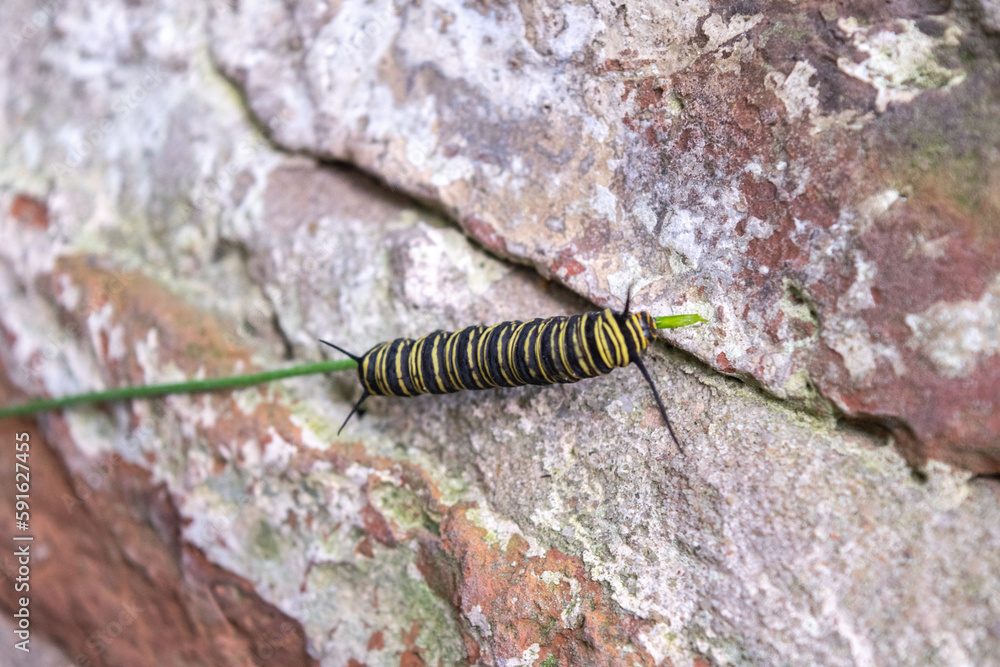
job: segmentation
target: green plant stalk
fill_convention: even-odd
[[[683,314],[681,315],[674,315],[670,316],[654,317],[654,324],[656,329],[677,328],[687,326],[701,322],[709,321],[702,316],[695,314]]]
[[[313,363],[282,369],[252,374],[165,384],[128,387],[72,395],[60,398],[37,399],[23,404],[0,408],[0,419],[69,407],[84,404],[100,403],[158,397],[175,394],[203,393],[236,389],[293,377],[355,369],[358,363],[349,359]]]
[[[327,373],[357,368],[357,362],[352,359],[312,363],[289,368],[252,374],[165,384],[116,388],[104,391],[90,392],[58,398],[37,399],[20,405],[0,407],[0,419],[65,408],[80,405],[159,397],[177,394],[204,393],[237,389],[298,376]],[[677,328],[708,321],[696,313],[653,318],[656,329]]]

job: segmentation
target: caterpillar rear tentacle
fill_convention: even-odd
[[[609,309],[566,317],[537,318],[526,322],[511,321],[489,326],[474,326],[454,332],[435,331],[419,339],[401,338],[378,344],[359,357],[327,341],[320,341],[358,361],[358,376],[364,391],[337,434],[369,396],[411,396],[427,393],[441,394],[473,389],[573,382],[609,373],[613,368],[636,364],[653,393],[656,404],[678,449],[683,451],[652,378],[641,360],[641,354],[648,345],[655,327],[652,316],[646,312],[629,313],[630,293],[623,313],[619,314]]]

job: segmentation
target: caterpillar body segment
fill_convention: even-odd
[[[647,312],[629,313],[626,303],[626,313],[619,314],[609,309],[577,315],[504,322],[490,326],[473,326],[454,332],[434,331],[418,339],[401,338],[378,344],[359,357],[327,341],[321,341],[358,361],[358,376],[364,392],[344,423],[348,421],[368,396],[412,396],[426,393],[441,394],[476,389],[569,383],[606,374],[615,368],[635,363],[652,389],[656,402],[674,440],[680,447],[655,386],[641,360],[641,354],[647,348],[655,326],[653,317]]]

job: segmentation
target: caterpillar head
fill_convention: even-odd
[[[644,338],[648,341],[652,339],[655,328],[655,323],[652,316],[647,311],[642,311],[634,314],[637,319]]]
[[[625,313],[616,316],[619,324],[623,332],[628,332],[625,338],[628,351],[629,363],[634,362],[646,348],[652,338],[652,333],[655,328],[655,324],[651,315],[643,311],[630,313]]]

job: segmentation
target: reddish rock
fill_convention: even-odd
[[[32,630],[57,642],[80,665],[224,664],[253,666],[261,664],[316,665],[306,652],[301,625],[261,599],[247,581],[207,561],[201,551],[179,539],[179,518],[168,493],[143,469],[112,456],[95,463],[92,475],[72,477],[43,430],[31,419],[8,419],[0,423],[0,438],[13,443],[15,433],[28,433],[30,445],[31,494],[30,527],[32,557],[30,580]],[[0,526],[8,536],[15,534],[13,494],[0,496]],[[63,441],[57,449],[72,447],[60,416],[46,418],[48,433]],[[0,605],[9,616],[16,607],[13,585],[0,586]],[[4,375],[0,373],[0,403],[10,403],[16,398]],[[2,560],[3,577],[9,584],[16,567],[9,550]],[[13,480],[13,456],[0,457],[0,474]]]
[[[48,227],[48,211],[45,202],[39,200],[29,195],[23,194],[16,194],[10,208],[10,215],[21,224],[39,229],[44,229]]]
[[[486,532],[468,520],[465,509],[452,509],[440,526],[440,538],[424,535],[421,539],[420,568],[426,579],[440,595],[454,604],[464,615],[463,631],[469,645],[477,644],[491,656],[490,664],[517,658],[534,643],[541,647],[540,660],[553,656],[563,665],[653,665],[654,661],[641,647],[637,635],[651,624],[618,612],[614,604],[606,599],[602,587],[587,576],[585,567],[579,558],[550,549],[543,558],[526,556],[528,544],[518,535],[511,537],[505,549],[485,540]]]

